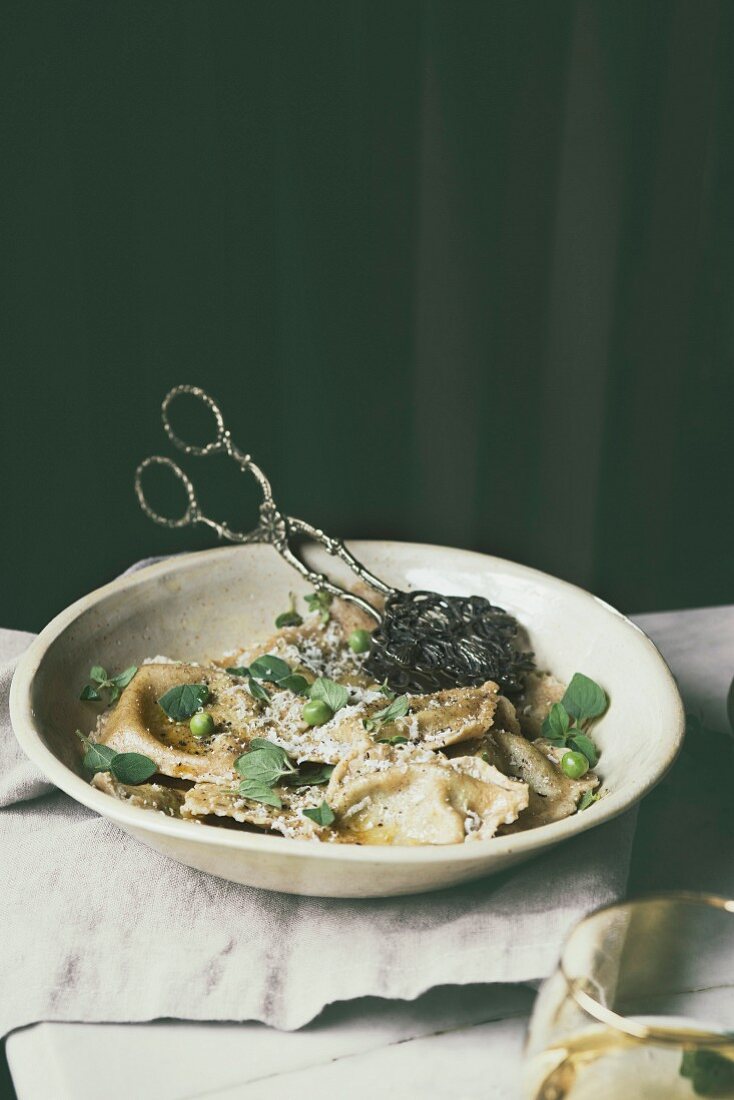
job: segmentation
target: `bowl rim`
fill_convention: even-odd
[[[137,588],[155,577],[186,570],[192,562],[205,556],[209,559],[245,551],[245,546],[231,545],[172,555],[123,575],[79,598],[55,616],[20,656],[10,689],[10,715],[14,733],[23,751],[54,785],[81,804],[133,832],[149,832],[183,841],[237,850],[303,857],[312,860],[347,860],[358,863],[381,864],[483,863],[491,852],[499,857],[531,853],[609,821],[631,808],[663,778],[679,754],[685,731],[685,710],[673,674],[654,643],[641,628],[607,602],[576,585],[529,566],[484,553],[426,543],[363,539],[346,541],[359,554],[362,548],[433,550],[476,561],[480,559],[487,568],[522,575],[558,587],[591,602],[627,625],[659,661],[661,680],[666,680],[676,721],[671,723],[667,740],[661,743],[656,765],[632,788],[610,793],[583,811],[557,822],[513,834],[465,844],[425,846],[333,844],[229,830],[213,825],[173,818],[117,800],[96,789],[67,766],[44,744],[33,714],[32,695],[35,676],[50,646],[83,612],[112,595]]]

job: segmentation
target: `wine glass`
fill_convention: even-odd
[[[555,973],[543,984],[534,1008],[527,1041],[523,1096],[528,1100],[681,1100],[699,1096],[734,1097],[734,901],[708,895],[677,893],[647,897],[606,907],[583,919],[569,935]]]

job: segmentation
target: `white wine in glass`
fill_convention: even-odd
[[[529,1100],[685,1100],[701,1096],[734,1098],[734,902],[708,896],[679,894],[647,898],[603,909],[582,920],[566,943],[557,971],[542,987],[533,1014],[528,1037],[523,1095]]]

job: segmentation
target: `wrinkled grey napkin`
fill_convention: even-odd
[[[235,885],[178,864],[153,851],[51,787],[20,751],[9,723],[8,693],[15,660],[33,636],[0,630],[0,926],[3,942],[0,958],[0,1034],[37,1020],[144,1021],[158,1017],[198,1020],[257,1020],[286,1029],[301,1027],[332,1002],[369,995],[410,1000],[435,985],[487,982],[527,982],[549,974],[568,929],[585,913],[624,894],[636,815],[635,810],[501,875],[439,893],[382,900],[329,900],[295,897]]]

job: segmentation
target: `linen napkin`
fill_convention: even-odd
[[[236,885],[185,867],[151,850],[53,788],[23,755],[9,726],[8,693],[15,661],[33,636],[0,629],[0,923],[4,947],[0,957],[0,1034],[35,1021],[139,1022],[161,1017],[195,1020],[256,1020],[288,1030],[303,1026],[330,1003],[368,995],[411,1000],[431,987],[449,984],[528,982],[551,972],[564,936],[581,915],[624,894],[636,815],[634,810],[500,875],[438,893],[389,899],[341,900],[302,898]]]

